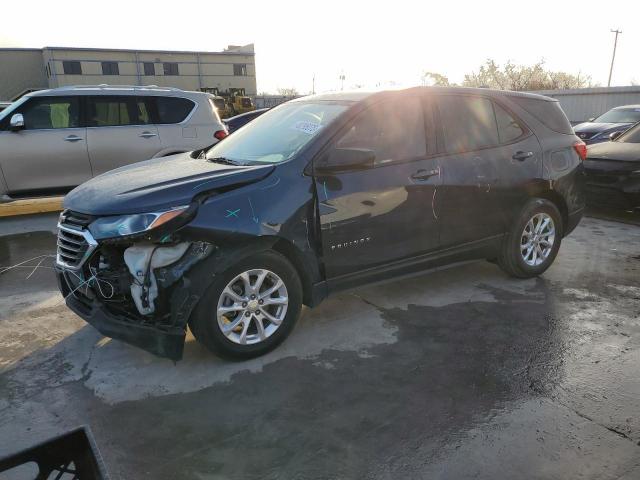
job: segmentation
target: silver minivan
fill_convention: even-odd
[[[78,86],[39,91],[24,96],[0,113],[0,201],[9,201],[15,198],[63,193],[91,178],[112,169],[135,162],[203,148],[216,143],[227,135],[226,128],[220,119],[214,102],[216,98],[212,94],[160,87],[104,86]]]

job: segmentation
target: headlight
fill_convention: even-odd
[[[159,212],[143,213],[139,214],[115,216],[111,216],[99,218],[90,224],[88,229],[96,240],[136,234],[154,229],[164,224],[185,212],[190,207],[187,205]]]

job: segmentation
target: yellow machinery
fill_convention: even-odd
[[[222,110],[218,109],[221,118],[228,118],[243,113],[255,110],[255,106],[250,97],[246,96],[245,88],[229,88],[228,93],[227,94],[219,93],[225,100],[225,108]]]

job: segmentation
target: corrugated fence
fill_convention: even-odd
[[[586,121],[590,118],[598,116],[614,107],[625,105],[640,105],[640,86],[630,86],[626,87],[605,87],[565,90],[550,90],[531,92],[541,94],[558,99],[569,120],[574,124]]]

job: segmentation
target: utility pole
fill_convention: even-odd
[[[611,33],[615,33],[615,36],[614,45],[611,63],[609,77],[607,86],[610,87],[613,69],[616,51],[617,45],[618,35],[623,32],[622,31],[615,29],[617,30],[611,30]]]
[[[312,94],[315,94],[315,75],[314,73],[312,80]]]
[[[346,76],[345,78],[344,72],[342,72],[339,77],[339,79],[341,82],[341,92],[344,88],[344,83]]]

